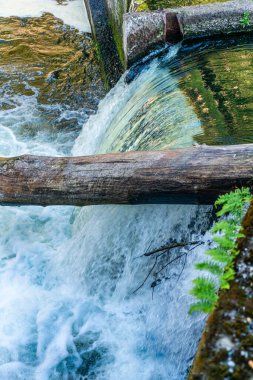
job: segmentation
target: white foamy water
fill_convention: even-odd
[[[185,379],[200,337],[204,319],[202,315],[189,316],[188,311],[192,298],[189,294],[195,274],[194,263],[200,259],[208,245],[209,234],[204,232],[208,228],[210,208],[206,206],[160,205],[142,205],[138,206],[101,206],[80,208],[64,207],[0,207],[0,380],[130,380],[181,380]],[[74,154],[87,154],[103,151],[187,145],[191,144],[193,135],[199,127],[198,120],[166,68],[155,61],[148,70],[128,86],[122,80],[103,101],[97,114],[89,119],[75,145]],[[0,112],[0,155],[31,153],[61,155],[69,151],[71,145],[63,132],[56,138],[42,132],[27,138],[23,132],[31,120],[39,124],[43,117],[35,95],[31,97],[12,98],[15,108]],[[177,249],[158,258],[155,266],[156,256],[144,257],[144,253],[172,241],[194,241],[204,243],[194,249]],[[166,96],[164,112],[171,115],[167,123],[160,113],[152,113],[152,102]],[[165,266],[182,253],[186,254],[160,271]],[[179,104],[172,102],[176,95]],[[149,130],[148,119],[152,124]]]
[[[82,32],[86,32],[90,33],[91,31],[86,9],[83,0],[67,0],[62,2],[61,4],[55,0],[10,0],[6,1],[4,0],[0,0],[0,17],[8,17],[12,16],[25,17],[37,17],[41,16],[44,12],[50,13],[63,20],[65,24],[72,26],[78,29]]]

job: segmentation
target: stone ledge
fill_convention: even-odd
[[[124,36],[124,47],[125,59],[128,66],[135,62],[147,54],[152,50],[161,46],[167,43],[174,43],[184,39],[190,40],[229,34],[238,33],[253,32],[253,0],[239,0],[222,3],[218,3],[206,5],[183,7],[151,12],[143,12],[129,13],[124,16],[123,30]],[[241,22],[244,12],[249,12],[249,16],[252,21],[249,26],[242,26]]]

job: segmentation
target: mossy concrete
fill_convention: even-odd
[[[135,62],[153,49],[163,46],[168,43],[177,42],[181,40],[191,40],[198,39],[242,33],[253,32],[253,0],[236,0],[238,1],[223,2],[212,4],[193,6],[180,7],[158,11],[148,12],[139,12],[125,15],[124,20],[124,46],[125,58],[128,66]],[[242,25],[242,19],[245,12],[248,12],[249,25]]]
[[[108,89],[114,86],[124,71],[125,69],[125,64],[123,48],[123,32],[122,27],[123,19],[123,15],[128,9],[129,4],[128,0],[84,0],[88,14],[94,39],[97,47],[97,52],[100,62],[102,73],[106,87]]]

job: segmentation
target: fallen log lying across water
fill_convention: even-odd
[[[236,187],[253,185],[253,144],[248,145],[222,146],[201,146],[184,149],[175,149],[160,151],[144,151],[76,157],[61,157],[23,156],[0,159],[0,204],[25,205],[75,205],[79,206],[101,204],[183,203],[194,203],[209,204],[219,195],[227,192]]]

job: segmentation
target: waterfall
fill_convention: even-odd
[[[117,380],[139,379],[144,380],[181,380],[185,379],[193,358],[204,323],[203,315],[189,316],[188,311],[192,298],[189,293],[196,273],[194,263],[199,260],[209,245],[210,206],[143,205],[139,206],[92,206],[83,208],[61,207],[0,207],[0,376],[1,380],[19,379],[52,380]],[[200,122],[170,73],[169,62],[178,53],[176,48],[161,60],[155,60],[128,86],[123,78],[101,103],[97,114],[89,118],[73,148],[74,155],[136,149],[156,149],[192,145],[194,134],[200,130]],[[54,139],[47,134],[38,134],[32,138],[24,138],[22,126],[34,117],[39,124],[43,117],[35,90],[33,96],[13,98],[13,108],[0,111],[0,155],[12,155],[26,153],[62,155],[70,149],[69,139],[60,138]],[[156,259],[156,255],[143,256],[145,252],[175,241],[182,242],[200,241],[200,245],[174,249]]]

